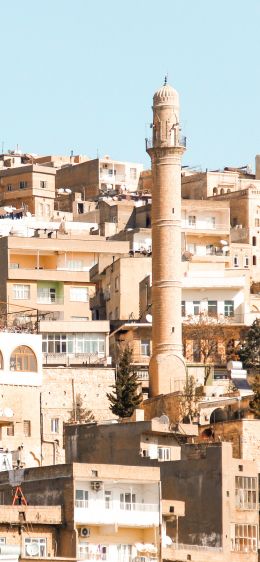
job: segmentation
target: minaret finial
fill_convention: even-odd
[[[165,76],[164,82],[164,86],[168,85],[167,84],[168,78],[168,72]]]

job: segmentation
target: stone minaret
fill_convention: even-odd
[[[151,396],[173,392],[182,389],[186,376],[185,362],[182,353],[181,283],[181,161],[185,148],[185,139],[180,135],[179,112],[179,97],[177,92],[170,86],[165,78],[165,84],[155,94],[153,98],[153,135],[152,142],[147,141],[147,151],[151,158],[153,183],[152,198],[152,309],[153,321],[152,334],[153,352],[149,367]]]

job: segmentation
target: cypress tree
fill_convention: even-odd
[[[239,351],[239,355],[240,359],[245,367],[250,367],[255,368],[260,365],[260,320],[256,319],[251,326],[248,331],[245,339],[241,346]]]
[[[260,376],[258,375],[257,375],[252,385],[252,388],[254,392],[254,397],[252,401],[251,401],[249,405],[251,410],[254,414],[256,418],[260,419]]]
[[[125,347],[119,358],[119,363],[115,383],[112,387],[113,389],[113,393],[107,393],[107,397],[110,402],[110,409],[112,413],[121,418],[126,418],[131,417],[135,409],[142,403],[142,393],[138,393],[138,383],[137,376],[131,363],[132,359],[132,352],[129,347]]]

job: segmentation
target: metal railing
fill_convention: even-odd
[[[116,510],[126,511],[145,512],[158,512],[158,504],[137,503],[123,502],[110,501],[109,503],[104,500],[103,504],[107,510],[113,511]],[[91,501],[83,500],[75,500],[75,506],[84,509],[91,509]],[[82,505],[78,505],[78,503],[83,503]],[[85,503],[87,505],[83,505]]]
[[[64,304],[64,299],[63,297],[51,296],[39,296],[38,294],[37,299],[37,304]]]
[[[193,545],[181,543],[174,543],[171,545],[169,545],[163,548],[177,550],[188,550],[199,551],[220,552],[224,551],[222,547],[216,547],[204,545]]]
[[[156,149],[157,145],[159,147],[185,147],[186,149],[187,143],[187,137],[180,134],[176,137],[178,138],[166,139],[160,139],[157,142],[153,143],[153,139],[151,138],[146,138],[145,141],[146,146],[146,150],[155,147]]]

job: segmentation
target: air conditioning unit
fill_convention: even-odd
[[[84,527],[83,526],[80,530],[80,536],[83,537],[89,537],[90,535],[90,528]]]
[[[101,490],[103,485],[103,482],[99,481],[92,481],[91,484],[91,489],[97,492]]]
[[[40,551],[39,545],[36,543],[29,543],[31,544],[27,544],[25,548],[26,554],[26,555],[36,557],[34,556],[38,556]]]

